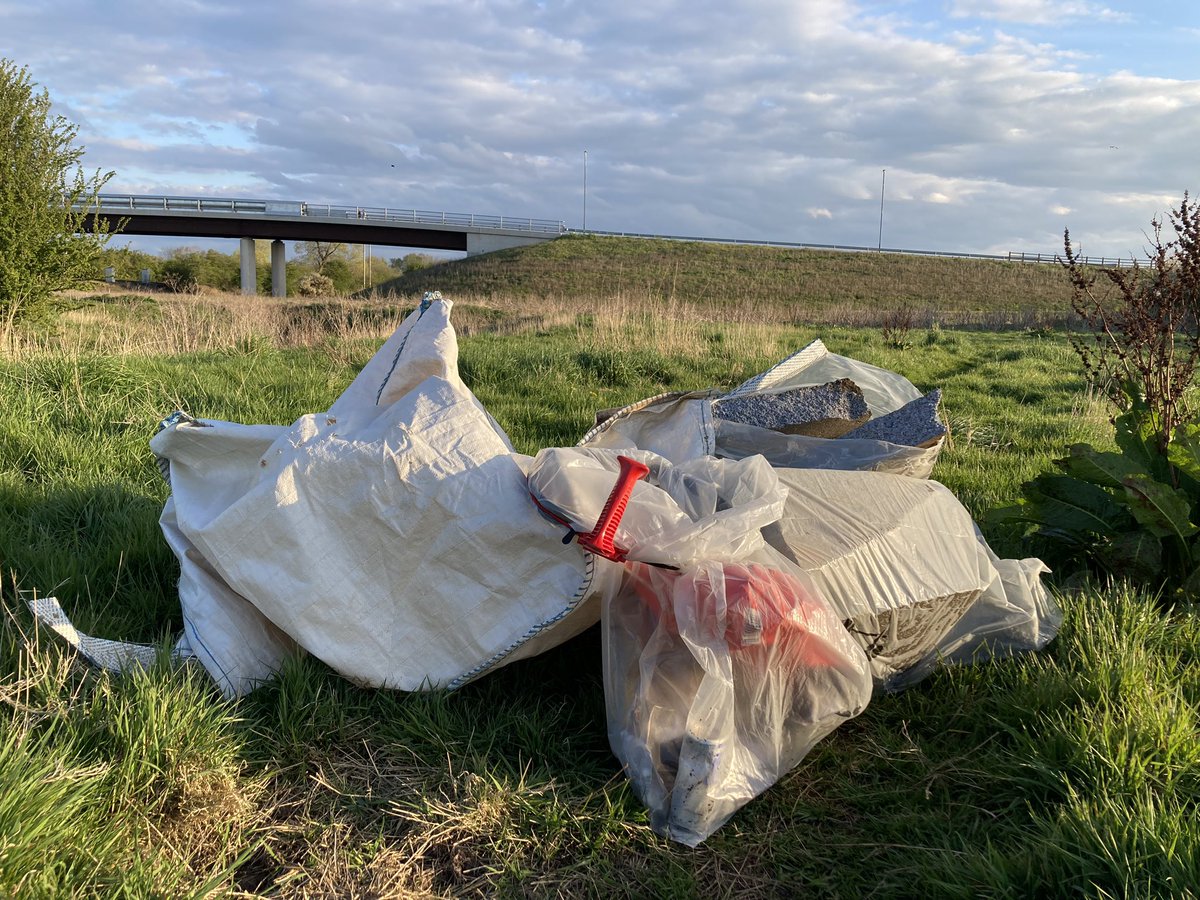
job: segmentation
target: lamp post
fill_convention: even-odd
[[[881,192],[880,216],[879,225],[879,231],[877,247],[877,252],[881,252],[884,207],[884,202],[886,183],[886,168],[882,169]]]
[[[587,173],[588,151],[584,148],[583,155],[583,229],[586,233],[587,227]]]

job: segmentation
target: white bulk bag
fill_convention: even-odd
[[[868,656],[877,688],[894,690],[911,685],[929,673],[941,658],[963,662],[997,653],[1039,649],[1055,635],[1062,615],[1039,580],[1046,567],[1038,560],[999,560],[986,544],[965,507],[939,482],[876,472],[778,468],[774,470],[789,493],[783,517],[764,531],[767,540],[806,572],[818,592],[835,609]]]
[[[327,412],[300,417],[291,427],[244,426],[181,417],[169,422],[150,445],[168,468],[173,494],[162,516],[163,529],[183,568],[180,589],[187,643],[227,694],[242,693],[273,672],[284,655],[298,645],[357,683],[407,690],[458,686],[505,663],[543,651],[596,622],[602,573],[620,568],[561,541],[562,529],[542,517],[528,497],[523,458],[459,377],[450,302],[426,297]]]
[[[762,454],[773,466],[881,471],[927,479],[940,452],[942,441],[926,448],[904,446],[880,440],[853,438],[832,439],[784,433],[714,417],[712,407],[713,400],[787,391],[849,377],[859,387],[873,418],[890,413],[921,397],[921,392],[901,375],[829,351],[818,339],[766,371],[755,376],[724,396],[714,391],[664,394],[626,406],[591,429],[579,442],[579,446],[619,449],[638,447],[659,454],[678,465],[703,454],[735,459]]]

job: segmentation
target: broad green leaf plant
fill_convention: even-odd
[[[1071,339],[1092,385],[1104,391],[1114,405],[1113,428],[1117,451],[1100,451],[1085,443],[1070,446],[1066,457],[1054,461],[1057,471],[1041,474],[1023,486],[1019,502],[992,512],[991,522],[1020,524],[1065,557],[1088,562],[1093,570],[1163,591],[1166,598],[1200,599],[1200,419],[1189,400],[1200,355],[1200,214],[1185,194],[1182,204],[1168,216],[1177,236],[1164,244],[1159,220],[1153,222],[1153,245],[1146,265],[1126,269],[1092,269],[1080,263],[1066,234],[1064,264],[1073,286],[1072,307],[1089,330]],[[1108,286],[1107,293],[1097,288],[1097,281]]]

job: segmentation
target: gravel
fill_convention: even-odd
[[[846,438],[879,440],[905,446],[920,447],[930,446],[947,433],[947,429],[937,413],[941,397],[941,389],[935,389],[922,397],[912,401],[894,412],[871,420],[842,436]]]
[[[852,380],[843,378],[823,385],[804,387],[777,393],[751,394],[717,400],[713,403],[714,414],[722,419],[788,433],[824,437],[839,437],[868,421],[870,413],[861,390]]]

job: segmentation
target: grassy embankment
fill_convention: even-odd
[[[1129,591],[1091,589],[1065,596],[1067,624],[1052,648],[1036,658],[940,673],[912,691],[878,701],[819,745],[797,769],[694,852],[654,837],[606,745],[598,639],[593,633],[538,659],[513,665],[455,694],[406,695],[354,688],[310,660],[297,660],[273,683],[233,705],[218,699],[202,675],[166,671],[113,679],[74,664],[55,641],[32,630],[20,592],[55,592],[83,630],[117,638],[167,641],[179,626],[174,563],[156,528],[165,492],[145,446],[157,420],[177,407],[206,417],[282,423],[329,405],[394,324],[389,312],[343,302],[304,307],[228,298],[80,301],[53,332],[29,339],[0,362],[0,554],[5,612],[0,642],[0,891],[29,896],[186,895],[206,891],[278,896],[355,895],[782,896],[1185,895],[1200,881],[1196,808],[1200,785],[1200,627],[1192,610],[1164,617],[1148,598]],[[575,442],[597,409],[668,389],[734,384],[818,335],[837,351],[904,373],[923,389],[941,385],[955,438],[935,472],[977,513],[1005,499],[1068,443],[1102,436],[1106,411],[1089,397],[1061,334],[914,329],[908,350],[888,345],[878,329],[778,324],[789,311],[725,315],[663,302],[649,309],[596,304],[590,315],[564,300],[560,325],[519,332],[520,298],[455,308],[477,333],[462,339],[462,374],[523,451]]]
[[[473,257],[412,272],[379,286],[376,291],[415,297],[427,290],[440,290],[464,300],[522,302],[529,314],[543,314],[540,305],[577,302],[635,307],[646,303],[657,309],[664,303],[784,324],[806,323],[879,324],[882,318],[905,312],[918,325],[1027,326],[1062,320],[1065,312],[1062,271],[1055,265],[873,253],[862,253],[574,235],[547,243]]]

